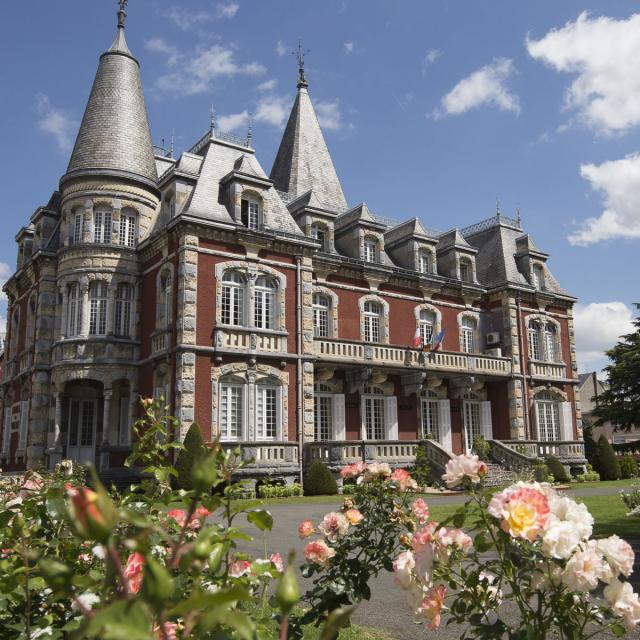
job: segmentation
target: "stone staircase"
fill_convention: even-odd
[[[517,473],[507,469],[499,463],[491,462],[487,463],[488,473],[485,479],[485,486],[490,487],[498,487],[510,485],[517,480]]]

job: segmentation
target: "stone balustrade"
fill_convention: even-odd
[[[529,372],[532,378],[557,379],[564,379],[568,377],[566,365],[562,363],[551,363],[547,362],[529,361]]]
[[[420,446],[424,447],[426,451],[426,456],[434,476],[439,476],[444,472],[446,465],[452,457],[452,453],[444,448],[438,443],[438,442],[429,439],[421,441]]]
[[[486,374],[506,377],[511,375],[511,361],[507,358],[454,352],[434,351],[426,351],[405,347],[340,340],[326,339],[314,339],[314,353],[321,361],[356,362],[366,364],[394,365],[404,367],[471,374]]]
[[[584,444],[582,441],[525,441],[511,440],[509,441],[501,441],[502,445],[511,449],[515,452],[533,459],[538,458],[543,458],[552,455],[564,462],[586,462]]]
[[[235,451],[240,459],[248,464],[237,473],[239,477],[248,476],[254,477],[271,475],[278,476],[297,475],[299,471],[299,451],[297,442],[289,441],[271,441],[267,442],[221,442],[222,448],[227,451]]]
[[[287,351],[286,344],[286,333],[280,332],[259,332],[255,330],[238,327],[239,328],[218,328],[215,330],[214,343],[216,350],[235,352],[259,352],[284,353]]]

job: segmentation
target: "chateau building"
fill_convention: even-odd
[[[470,227],[436,233],[416,218],[399,223],[373,214],[364,203],[349,206],[314,111],[301,58],[295,101],[269,176],[263,169],[248,137],[242,138],[219,132],[214,121],[197,143],[179,156],[154,152],[137,61],[126,45],[124,6],[121,2],[116,39],[102,56],[67,170],[47,204],[38,208],[17,235],[17,269],[4,287],[8,300],[8,329],[0,403],[2,413],[0,465],[5,471],[53,465],[63,458],[93,463],[105,474],[117,472],[129,452],[141,395],[163,398],[180,423],[180,438],[193,421],[199,422],[206,440],[240,447],[254,478],[270,474],[295,480],[307,463],[318,458],[335,468],[356,458],[410,464],[418,442],[424,438],[434,467],[442,466],[450,454],[471,450],[476,435],[491,440],[494,458],[508,466],[553,452],[572,468],[583,464],[572,309],[575,299],[561,288],[548,267],[548,258],[517,221],[498,214]]]

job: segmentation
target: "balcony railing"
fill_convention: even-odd
[[[534,361],[529,361],[529,371],[531,376],[535,378],[546,378],[565,379],[567,376],[566,369],[566,365],[562,363],[553,363]]]
[[[238,451],[240,459],[249,463],[237,473],[241,476],[269,475],[275,473],[297,473],[299,468],[298,443],[289,441],[272,441],[268,442],[221,442],[222,448],[227,451]]]
[[[240,351],[244,352],[249,351],[279,353],[286,352],[286,336],[278,333],[264,333],[249,329],[235,328],[231,329],[227,328],[216,328],[214,342],[217,349],[222,350]]]
[[[404,347],[339,340],[325,339],[315,339],[314,344],[315,355],[321,360],[350,361],[424,369],[473,373],[483,373],[493,375],[507,376],[511,374],[511,363],[509,358],[451,352],[437,351],[426,352],[421,350]]]
[[[416,440],[398,441],[331,441],[311,442],[305,444],[305,466],[309,465],[316,460],[320,460],[335,471],[347,465],[355,462],[364,461],[368,463],[377,462],[385,462],[393,466],[402,467],[413,463],[419,442]]]
[[[583,462],[586,460],[585,456],[584,443],[580,441],[525,441],[511,440],[509,441],[501,441],[501,444],[513,450],[518,453],[531,458],[543,458],[552,455],[564,462]]]

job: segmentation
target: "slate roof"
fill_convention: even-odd
[[[412,218],[389,229],[385,233],[385,243],[389,244],[413,237],[434,241],[438,234],[424,227],[418,218]]]
[[[289,193],[294,198],[312,190],[324,209],[337,212],[346,211],[348,207],[343,191],[305,84],[299,84],[296,98],[285,129],[270,175],[278,190]]]
[[[62,180],[81,175],[118,175],[141,181],[155,188],[157,181],[157,171],[137,59],[132,56],[126,43],[123,24],[118,29],[116,37],[109,50],[102,54],[89,99],[66,173]]]

